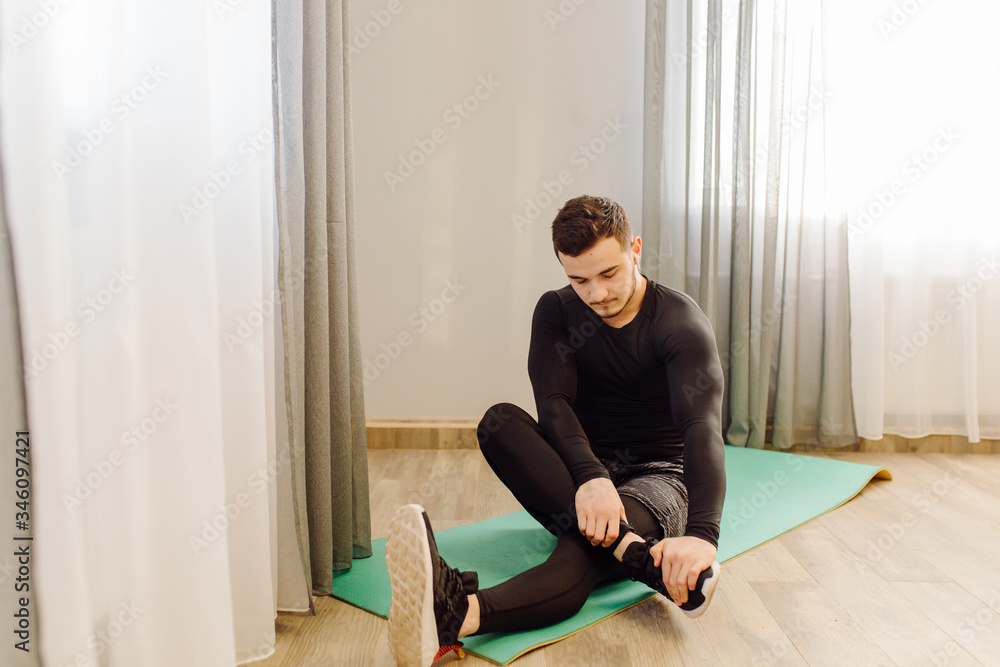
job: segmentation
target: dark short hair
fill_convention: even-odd
[[[552,224],[552,239],[557,258],[560,253],[573,257],[581,255],[603,238],[614,238],[618,240],[623,251],[627,251],[633,239],[633,231],[626,214],[621,206],[608,198],[583,195],[567,201],[557,214]]]

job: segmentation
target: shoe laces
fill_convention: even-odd
[[[460,604],[468,593],[461,574],[457,569],[447,566],[443,559],[439,559],[438,572],[440,580],[434,588],[441,591],[440,599],[435,599],[435,614],[438,629],[443,630],[454,624]]]

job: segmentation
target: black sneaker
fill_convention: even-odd
[[[629,545],[624,554],[622,562],[629,577],[646,585],[674,601],[667,591],[662,578],[662,569],[654,565],[653,557],[649,553],[649,549],[657,542],[651,540],[645,543],[637,542]],[[721,567],[718,562],[713,562],[711,566],[700,573],[694,590],[689,590],[687,601],[678,607],[684,614],[692,618],[700,616],[709,606],[721,573]]]
[[[429,519],[421,505],[409,504],[398,509],[390,525],[386,546],[386,557],[392,593],[389,621],[389,641],[394,658],[400,667],[427,667],[438,658],[453,650],[464,658],[458,635],[468,610],[468,595],[478,590],[478,575],[474,572],[461,572],[448,566],[438,553]]]

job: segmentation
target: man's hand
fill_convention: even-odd
[[[672,600],[679,606],[687,601],[689,591],[694,589],[700,573],[709,567],[715,560],[717,549],[709,542],[700,538],[691,536],[684,536],[675,538],[667,538],[660,541],[649,550],[654,560],[654,565],[658,567],[662,566],[662,575],[663,581]]]
[[[619,536],[620,521],[627,521],[624,508],[619,495],[612,482],[606,478],[595,478],[586,482],[578,488],[575,497],[575,504],[579,530],[594,546],[600,544],[605,547],[610,546]]]

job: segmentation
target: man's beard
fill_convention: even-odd
[[[633,285],[627,299],[620,309],[616,313],[607,315],[597,314],[603,319],[612,319],[621,314],[630,302],[634,295],[637,289],[637,282],[636,274],[637,272],[634,268],[632,272]]]

